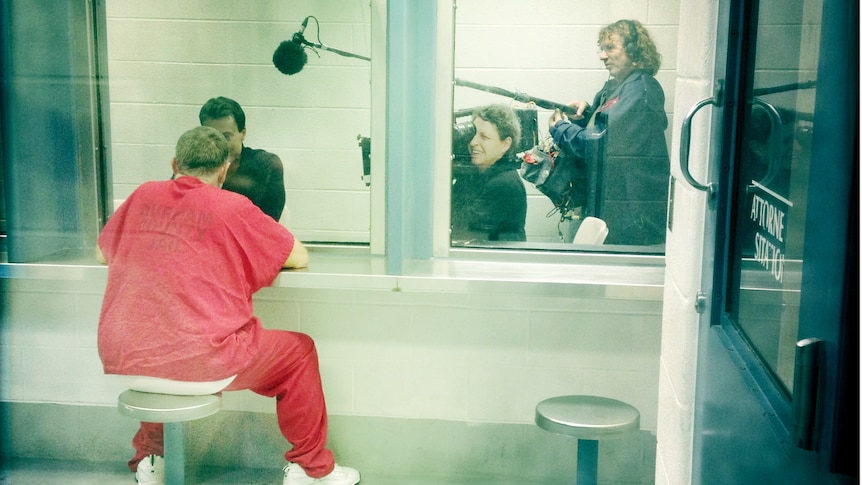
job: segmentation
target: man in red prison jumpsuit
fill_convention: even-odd
[[[249,389],[264,396],[276,397],[276,411],[280,430],[293,447],[285,453],[284,484],[354,485],[360,480],[357,470],[336,465],[331,451],[326,448],[327,417],[314,342],[306,334],[265,329],[253,313],[252,294],[271,283],[282,268],[302,268],[308,265],[308,251],[292,234],[242,195],[220,189],[229,166],[227,141],[216,129],[200,126],[181,135],[172,163],[175,179],[144,183],[130,195],[110,219],[99,237],[97,257],[108,265],[108,279],[98,329],[98,350],[106,373],[199,382],[216,381],[236,376],[225,390]],[[137,452],[129,464],[140,483],[161,483],[163,479],[163,424],[143,422],[132,443]]]

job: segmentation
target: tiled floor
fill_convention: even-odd
[[[121,464],[97,462],[70,462],[47,460],[13,460],[3,463],[0,472],[0,485],[135,485],[134,475]],[[276,485],[281,483],[282,475],[280,469],[242,469],[238,470],[210,468],[206,470],[196,470],[195,476],[189,477],[189,484],[206,485],[250,485],[267,484]],[[364,472],[361,485],[526,485],[524,480],[501,481],[497,479],[479,479],[475,478],[453,479],[442,479],[438,478],[385,476]]]

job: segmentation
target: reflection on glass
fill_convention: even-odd
[[[802,257],[807,205],[808,177],[811,160],[811,140],[813,132],[813,112],[816,89],[817,46],[819,42],[819,8],[809,8],[820,3],[801,0],[787,3],[773,0],[760,5],[753,83],[750,88],[749,109],[742,122],[743,132],[739,175],[736,184],[736,204],[734,261],[735,289],[730,294],[731,314],[760,357],[787,391],[792,393],[793,373],[799,314],[799,303],[803,265]]]
[[[625,250],[663,252],[666,229],[669,165],[667,128],[669,124],[664,89],[656,78],[663,60],[649,29],[637,19],[621,19],[596,29],[595,22],[582,25],[560,21],[560,25],[574,25],[582,43],[552,42],[545,44],[547,39],[520,38],[523,44],[557,52],[556,61],[575,57],[579,63],[572,78],[591,79],[589,83],[571,84],[570,80],[558,75],[539,80],[530,94],[505,89],[508,74],[512,85],[525,87],[537,79],[514,64],[530,64],[518,56],[529,47],[497,46],[492,52],[506,53],[496,57],[488,54],[487,43],[477,42],[481,35],[499,40],[506,37],[504,28],[479,27],[475,2],[458,2],[456,19],[455,139],[460,135],[458,115],[472,110],[469,103],[479,101],[506,102],[518,110],[534,112],[536,120],[525,124],[536,131],[536,141],[521,148],[523,183],[527,190],[526,244],[517,247],[546,247],[549,242],[571,244],[582,218],[592,216],[602,219],[609,230],[605,244],[626,246]],[[562,192],[526,176],[527,169],[533,172],[536,158],[552,160],[554,174],[565,168],[571,172]],[[455,192],[464,173],[456,143],[454,151],[452,212],[453,246],[470,242],[457,234],[464,202]],[[540,2],[536,5],[549,13],[567,11],[560,2]],[[551,84],[564,103],[549,101],[553,96],[537,97]],[[465,94],[465,87],[492,94],[497,98]],[[591,101],[570,101],[577,93],[590,93]],[[507,3],[504,11],[517,16],[519,7]],[[486,54],[482,59],[472,57],[484,47]],[[604,79],[595,82],[597,72],[603,73]],[[501,65],[490,65],[489,57]],[[669,6],[655,4],[658,10]],[[494,247],[512,247],[505,243]]]

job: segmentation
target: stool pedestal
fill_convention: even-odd
[[[574,395],[550,398],[539,403],[536,407],[535,422],[541,428],[554,433],[578,438],[577,467],[577,484],[582,485],[592,485],[597,483],[598,467],[598,440],[618,438],[628,432],[639,428],[639,411],[630,405],[621,401],[597,396]]]
[[[149,393],[131,390],[127,390],[120,395],[118,401],[118,409],[121,414],[146,422],[164,423],[164,437],[165,481],[166,485],[181,485],[185,483],[185,430],[186,422],[212,415],[219,411],[221,399],[219,395],[180,395]]]

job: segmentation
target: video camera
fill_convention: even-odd
[[[469,145],[475,134],[475,127],[471,119],[473,109],[469,109],[455,112],[453,116],[452,147],[452,156],[453,172],[472,167],[469,150]],[[518,118],[521,128],[521,140],[517,149],[516,153],[530,150],[538,144],[538,123],[537,110],[533,108],[514,108],[513,110]],[[357,136],[358,144],[361,150],[363,170],[363,179],[366,186],[370,186],[371,148],[371,141],[369,137],[365,137],[361,135]]]

